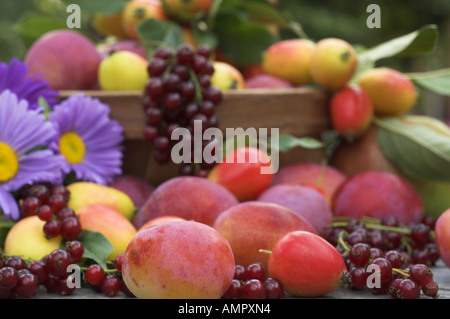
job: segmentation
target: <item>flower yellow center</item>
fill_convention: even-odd
[[[15,176],[18,171],[19,165],[18,157],[12,148],[8,145],[4,143],[0,142],[0,183],[6,182],[10,180]]]
[[[84,158],[85,152],[85,145],[82,139],[79,135],[74,132],[67,132],[61,136],[59,144],[60,153],[65,156],[68,163],[74,164],[78,164],[82,162]]]

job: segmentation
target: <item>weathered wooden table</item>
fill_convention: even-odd
[[[42,285],[37,295],[32,298],[39,299],[112,299],[131,299],[121,292],[115,297],[108,297],[102,293],[96,292],[90,288],[82,288],[78,289],[71,295],[62,297],[56,294],[48,294],[45,289]],[[391,299],[390,295],[377,295],[373,293],[367,288],[360,290],[345,289],[343,288],[334,292],[316,299]],[[439,299],[450,299],[450,270],[440,259],[435,267],[432,268],[435,280],[439,285]],[[426,299],[433,299],[422,294],[421,298]],[[286,299],[297,298],[292,296],[286,296]]]

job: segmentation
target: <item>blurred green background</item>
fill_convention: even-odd
[[[317,40],[327,37],[336,37],[344,39],[353,44],[365,47],[370,47],[391,39],[414,31],[425,25],[434,24],[439,28],[439,42],[434,52],[425,56],[418,56],[411,58],[390,58],[382,61],[383,66],[390,66],[405,72],[417,72],[450,67],[450,0],[405,0],[401,1],[383,0],[323,0],[319,1],[293,0],[270,0],[276,3],[280,11],[288,12],[292,19],[300,23],[305,33],[313,40]],[[63,0],[0,0],[0,61],[8,61],[14,56],[23,59],[29,46],[45,31],[60,28],[66,28],[66,20],[69,15],[66,11],[67,5],[71,1]],[[440,118],[447,116],[447,110],[450,103],[449,98],[427,93],[427,107],[418,111]],[[370,14],[366,11],[369,4],[378,4],[381,9],[381,28],[369,29],[366,24],[366,20]],[[99,40],[90,26],[91,15],[82,12],[82,29],[78,30],[94,40]],[[91,2],[108,3],[108,0],[93,0]],[[282,36],[287,37],[296,36],[285,32]],[[223,3],[230,1],[246,1],[244,0],[223,0]]]

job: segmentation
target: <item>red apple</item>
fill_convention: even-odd
[[[313,233],[302,231],[294,231],[287,233],[279,239],[273,248],[270,255],[268,265],[268,270],[271,277],[276,278],[282,283],[285,290],[290,293],[296,296],[307,297],[316,297],[326,295],[339,289],[347,272],[347,268],[344,260],[338,250],[323,238]]]
[[[358,86],[354,85],[342,89],[333,96],[330,102],[330,114],[332,127],[342,136],[353,138],[359,136],[367,130],[371,123],[374,112],[373,105],[367,93]]]
[[[450,207],[440,215],[436,221],[435,228],[434,227],[435,235],[435,239],[436,247],[438,251],[439,255],[445,264],[450,268],[450,230],[449,232],[450,226]]]
[[[240,201],[253,200],[257,198],[262,192],[270,186],[273,178],[273,169],[270,157],[265,153],[259,149],[254,147],[240,147],[232,152],[228,153],[223,161],[215,166],[208,175],[208,179],[222,185],[235,195]]]

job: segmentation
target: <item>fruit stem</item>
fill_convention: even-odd
[[[366,226],[366,228],[373,229],[379,229],[381,230],[392,231],[407,234],[411,234],[411,230],[409,229],[397,227],[388,226],[379,224],[367,223]]]
[[[202,90],[202,88],[198,80],[197,76],[190,66],[189,68],[188,66],[188,71],[193,82],[195,87],[196,95],[196,101],[199,106],[200,106],[203,101]]]
[[[392,268],[392,271],[396,273],[398,273],[404,276],[409,278],[410,277],[409,273],[405,272],[404,270],[396,268]]]
[[[338,247],[339,245],[342,246],[348,253],[351,249],[351,246],[347,243],[345,241],[343,237],[345,236],[343,235],[348,235],[348,232],[346,231],[341,231],[339,235],[338,242]]]
[[[272,251],[264,249],[259,249],[259,252],[262,253],[270,255],[272,254]]]

